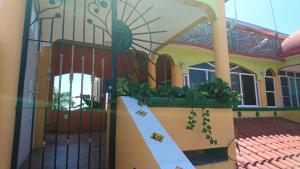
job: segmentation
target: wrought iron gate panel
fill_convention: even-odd
[[[158,54],[153,51],[153,44],[159,45],[163,44],[152,40],[154,35],[166,32],[159,30],[151,31],[149,25],[161,19],[161,17],[146,19],[145,15],[151,11],[152,5],[144,11],[137,10],[142,0],[131,2],[127,0],[27,0],[27,10],[24,34],[28,33],[23,42],[24,51],[23,63],[28,62],[21,68],[24,72],[21,87],[18,89],[28,97],[20,99],[17,106],[17,115],[12,168],[33,169],[66,169],[71,168],[104,169],[109,164],[111,169],[115,168],[114,164],[115,148],[115,129],[116,99],[117,95],[116,87],[117,77],[124,78],[130,76],[134,76],[141,81],[147,80],[148,71],[144,69],[150,61],[149,54]],[[107,131],[107,120],[110,120],[109,157],[105,157],[105,147],[106,143],[104,137]],[[106,119],[106,111],[110,111],[111,119]],[[27,159],[22,165],[24,154],[29,154]],[[108,100],[111,108],[107,110]],[[86,77],[91,79],[86,83]],[[24,121],[26,115],[29,121]]]

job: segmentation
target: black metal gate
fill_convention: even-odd
[[[12,169],[69,169],[100,169],[109,168],[114,169],[115,138],[116,88],[117,77],[124,77],[135,72],[137,77],[145,77],[139,74],[148,72],[138,71],[149,61],[147,56],[152,52],[152,44],[161,44],[152,40],[152,34],[162,33],[166,31],[150,31],[149,24],[160,19],[160,17],[148,21],[143,17],[152,7],[142,13],[137,10],[140,0],[130,3],[126,0],[27,0],[20,78],[16,118],[12,164]],[[135,33],[133,31],[144,26],[147,31]],[[141,56],[136,47],[150,53]],[[116,70],[123,63],[123,70]],[[147,39],[134,38],[141,35]],[[139,42],[150,44],[144,47]],[[142,57],[143,63],[136,62]],[[111,114],[107,119],[107,113]]]

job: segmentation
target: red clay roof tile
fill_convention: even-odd
[[[234,119],[235,124],[236,140],[237,148],[236,146],[237,156],[237,164],[239,169],[286,169],[292,169],[300,167],[300,124],[281,118],[248,118],[244,119]]]

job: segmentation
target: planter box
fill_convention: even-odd
[[[150,97],[149,99],[148,97],[147,105],[150,107],[182,107],[189,108],[187,107],[202,108],[230,108],[232,107],[228,104],[220,103],[221,102],[216,102],[215,99],[207,99],[203,101],[195,101],[191,103],[187,99],[183,98],[175,98],[172,100],[168,97]]]
[[[153,119],[153,114],[160,124],[158,125],[163,127],[175,142],[182,152],[188,155],[194,156],[193,152],[199,152],[203,153],[203,159],[209,157],[209,160],[205,161],[201,160],[201,164],[194,164],[197,169],[211,168],[212,169],[235,169],[235,161],[227,160],[229,155],[229,157],[235,159],[235,146],[234,141],[235,137],[234,133],[233,112],[231,108],[209,108],[204,110],[209,110],[210,114],[210,121],[212,136],[217,142],[217,144],[210,144],[202,130],[202,113],[203,109],[200,107],[216,106],[216,102],[213,100],[208,100],[204,103],[195,103],[199,108],[191,108],[189,103],[183,98],[176,98],[171,103],[170,98],[163,98],[153,97],[148,99],[148,103]],[[126,112],[130,110],[137,113],[137,109],[133,109],[131,106],[125,107],[123,103],[119,100],[118,104],[117,115],[117,153],[118,157],[116,158],[119,168],[129,168],[134,165],[137,168],[144,168],[149,165],[155,164],[155,160],[149,151],[145,143],[145,138],[151,137],[150,133],[145,136],[141,135],[141,132],[146,130],[135,130],[138,129],[133,123],[133,119]],[[191,130],[186,129],[188,118],[192,109],[197,113],[196,120],[197,122],[195,128]],[[149,122],[150,126],[145,127],[154,132],[158,132],[157,123]],[[138,122],[147,122],[147,116],[134,118]],[[161,142],[148,142],[154,145],[163,147]],[[159,168],[156,166],[150,166],[150,168]],[[218,156],[223,156],[220,158],[215,158]],[[131,103],[127,105],[135,105]],[[122,143],[122,138],[125,138]],[[127,163],[129,167],[126,167]]]
[[[205,151],[218,148],[226,148],[228,152],[228,156],[232,158],[236,158],[234,142],[235,137],[234,133],[233,114],[232,109],[218,108],[209,108],[210,116],[210,124],[212,128],[212,137],[218,141],[217,145],[210,144],[205,135],[202,131],[202,108],[193,108],[193,110],[197,113],[196,120],[196,127],[192,130],[185,129],[188,122],[188,117],[192,108],[174,107],[150,107],[151,110],[159,120],[184,153],[185,151],[199,151],[203,150]],[[235,162],[230,160],[221,162],[209,164],[209,168],[216,169],[222,168],[231,169],[235,168]],[[200,165],[195,168],[203,168],[207,167],[207,165]]]

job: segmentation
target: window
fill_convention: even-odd
[[[275,107],[276,105],[275,92],[274,77],[273,72],[271,70],[267,70],[266,72],[265,79],[266,92],[267,100],[267,106],[270,107]]]
[[[243,91],[242,89],[243,105],[256,105],[256,92],[255,77],[252,75],[241,75],[242,82],[241,80]]]
[[[298,77],[298,73],[285,71],[281,71],[280,74],[281,85],[282,93],[283,106],[286,107],[299,107],[300,105],[300,77]]]
[[[237,92],[242,94],[242,99],[240,103],[240,106],[247,107],[257,107],[258,105],[258,98],[257,85],[255,75],[244,69],[236,65],[232,64],[230,64],[231,72],[231,86],[233,90]],[[189,76],[184,78],[186,79],[184,80],[189,80],[189,87],[193,88],[198,86],[202,83],[206,81],[213,80],[215,77],[215,67],[213,62],[207,62],[209,63],[205,63],[191,66],[189,69]],[[185,84],[187,84],[186,81]]]
[[[190,86],[189,81],[189,75],[184,75],[184,86]]]
[[[194,88],[198,86],[202,83],[209,80],[213,80],[215,77],[215,68],[213,64],[211,63],[203,63],[205,64],[200,64],[192,66],[189,69],[189,78],[190,84],[189,82],[191,88]]]

